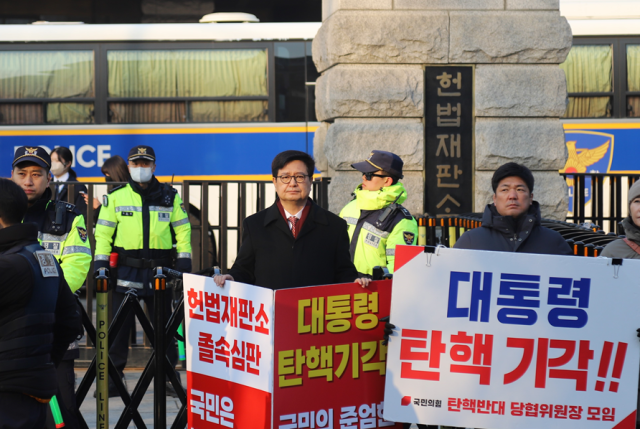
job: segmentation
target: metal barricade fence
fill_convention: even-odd
[[[135,289],[130,289],[108,328],[105,330],[107,320],[105,294],[110,289],[114,287],[107,269],[102,268],[97,276],[97,292],[103,302],[97,313],[97,331],[86,313],[82,311],[82,321],[89,339],[96,349],[96,353],[78,387],[76,393],[76,410],[80,409],[93,382],[96,381],[96,417],[100,427],[109,427],[109,397],[107,385],[109,380],[114,384],[126,408],[115,419],[115,429],[126,429],[132,423],[139,429],[147,428],[138,409],[153,379],[154,410],[153,427],[166,427],[167,413],[166,415],[165,381],[170,382],[180,402],[180,408],[171,426],[172,429],[184,429],[187,424],[187,399],[186,392],[168,358],[167,351],[177,336],[178,327],[184,322],[183,299],[179,300],[175,310],[167,320],[163,311],[157,311],[151,322],[142,309]],[[129,315],[136,317],[152,342],[154,350],[145,363],[144,370],[130,395],[106,351],[122,328],[125,320]],[[154,271],[154,302],[157,309],[164,308],[165,300],[169,299],[166,286],[167,275],[177,279],[182,279],[182,273],[165,267],[156,267]],[[82,413],[77,411],[77,419],[81,428],[89,429]]]
[[[566,179],[569,186],[570,198],[570,205],[567,220],[580,224],[587,222],[591,222],[601,226],[606,231],[622,234],[619,224],[628,214],[627,191],[634,182],[640,179],[640,175],[626,174],[609,174],[587,173],[579,174],[575,173],[569,174],[560,174]]]
[[[482,213],[470,213],[456,216],[438,218],[430,217],[418,217],[419,231],[419,245],[433,246],[442,245],[448,247],[453,247],[462,234],[468,230],[481,227]],[[600,226],[590,223],[578,224],[567,222],[543,219],[541,225],[560,233],[574,251],[574,255],[583,256],[597,257],[608,243],[622,237],[612,232],[607,234]]]

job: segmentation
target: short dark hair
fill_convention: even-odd
[[[60,146],[53,149],[52,153],[56,153],[61,160],[66,164],[67,163],[72,164],[73,162],[73,156],[72,152],[66,147]]]
[[[41,168],[46,171],[47,176],[50,172],[50,168],[44,167],[32,161],[24,161],[16,164],[13,168],[13,170],[18,169],[23,169],[27,167],[34,166],[40,168]]]
[[[315,168],[315,163],[312,157],[309,155],[307,153],[295,150],[288,150],[280,153],[276,155],[272,162],[272,176],[277,177],[279,170],[289,163],[297,160],[301,161],[306,165],[308,174],[311,178],[313,176]]]
[[[0,178],[0,216],[5,224],[12,225],[21,223],[28,208],[28,199],[23,189],[11,180]]]
[[[505,178],[515,176],[521,178],[526,183],[530,193],[533,192],[534,186],[534,178],[532,173],[526,166],[512,162],[504,164],[497,169],[494,174],[491,182],[494,193],[495,193],[500,182]]]
[[[383,171],[384,174],[387,175],[392,178],[392,182],[391,186],[392,186],[398,183],[400,179],[398,176],[395,176],[390,173],[386,171]]]

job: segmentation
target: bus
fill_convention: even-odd
[[[87,25],[80,23],[0,25],[0,177],[9,177],[15,148],[21,146],[41,146],[50,150],[58,146],[69,147],[74,155],[73,167],[82,181],[103,180],[100,168],[105,160],[114,155],[126,157],[130,148],[140,144],[152,145],[158,158],[156,176],[162,181],[203,180],[264,180],[270,178],[269,161],[281,150],[296,149],[312,154],[313,135],[316,128],[314,86],[318,74],[311,58],[311,42],[321,23],[232,23]]]
[[[568,101],[567,109],[562,119],[569,158],[560,173],[597,173],[611,175],[640,175],[640,1],[560,0],[561,12],[568,20],[573,33],[573,45],[566,60],[560,67],[564,70],[567,79]],[[585,179],[585,213],[589,216],[591,212],[591,180],[588,175]],[[621,204],[622,215],[627,216],[626,194],[629,184],[626,177],[621,177],[622,200],[626,203]],[[573,179],[568,175],[570,204],[569,216],[573,215]],[[605,193],[609,186],[609,178],[604,178]],[[610,216],[609,207],[605,205],[604,216]]]
[[[153,145],[158,157],[157,174],[160,180],[269,180],[269,160],[282,149],[297,149],[313,154],[313,134],[318,125],[315,115],[314,84],[318,75],[311,57],[311,42],[322,23],[204,23],[196,24],[115,24],[0,25],[0,176],[8,175],[14,148],[21,145],[68,146],[74,154],[74,169],[83,180],[101,180],[100,165],[112,155],[126,156],[130,147],[139,144]],[[562,173],[639,173],[640,145],[640,0],[560,0],[560,10],[570,23],[574,36],[573,47],[561,67],[567,76],[568,104],[563,120],[569,157]]]

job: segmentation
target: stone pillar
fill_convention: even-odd
[[[540,202],[544,217],[564,220],[567,209],[567,186],[558,174],[567,157],[562,126],[558,119],[564,112],[567,98],[565,77],[558,65],[564,61],[572,44],[572,34],[567,20],[559,15],[559,0],[323,0],[323,24],[313,42],[313,59],[321,75],[316,84],[316,114],[322,123],[314,139],[314,154],[321,172],[333,178],[330,188],[330,209],[336,213],[350,198],[350,194],[362,178],[349,164],[363,160],[372,149],[390,150],[405,160],[405,177],[403,181],[410,197],[404,205],[414,214],[423,214],[424,186],[424,67],[428,65],[474,65],[475,145],[475,211],[481,211],[491,199],[490,177],[495,169],[504,162],[513,161],[527,165],[535,174],[534,198]]]

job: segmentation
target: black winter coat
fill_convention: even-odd
[[[310,211],[297,237],[293,237],[292,233],[276,204],[245,219],[243,225],[242,244],[235,262],[229,272],[236,281],[274,289],[281,289],[306,286],[353,282],[359,276],[351,260],[349,249],[349,240],[346,221],[312,202]]]
[[[78,182],[78,183],[74,185],[74,194],[72,199],[68,201],[68,197],[69,185],[65,184],[59,192],[57,182],[52,182],[55,186],[54,194],[52,199],[61,201],[69,202],[75,205],[78,210],[86,217],[87,213],[87,206],[80,192],[87,192],[87,187],[79,182],[76,174],[71,168],[69,171],[69,177],[66,182]]]
[[[534,201],[526,214],[516,219],[509,216],[500,216],[492,203],[487,205],[483,214],[482,227],[466,231],[455,244],[453,248],[480,250],[545,254],[572,255],[573,253],[570,247],[560,234],[541,225],[541,216],[538,202]]]
[[[27,260],[16,254],[5,254],[9,249],[37,244],[38,229],[34,223],[24,223],[0,229],[0,297],[0,331],[10,322],[24,315],[25,308],[29,303],[34,287],[35,276]],[[65,280],[61,276],[56,303],[51,359],[55,366],[60,363],[69,345],[82,331],[80,315],[77,309],[77,302]],[[0,372],[0,392],[21,392],[41,398],[49,398],[56,393],[57,387],[56,373],[53,367],[48,365],[41,365],[26,369]],[[16,357],[11,349],[2,352],[2,358],[9,359]],[[39,324],[25,329],[28,333],[32,328],[37,332]]]

